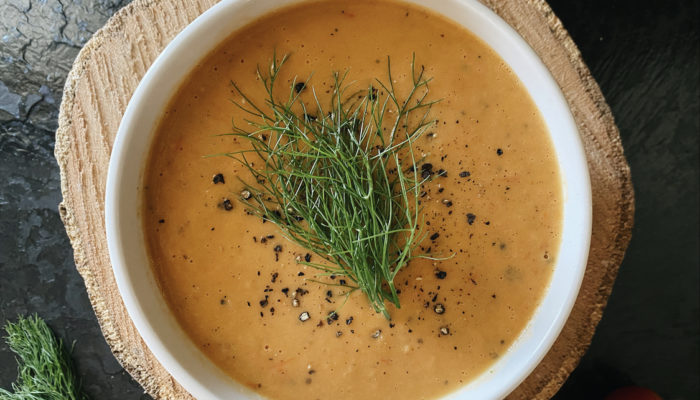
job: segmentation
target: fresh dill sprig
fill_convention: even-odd
[[[12,392],[0,388],[0,400],[88,400],[87,396],[82,393],[74,372],[70,357],[61,340],[57,340],[47,324],[38,316],[34,315],[27,318],[20,316],[16,323],[7,322],[5,329],[7,334],[6,341],[10,349],[18,356],[18,374],[17,381],[12,384]]]
[[[388,60],[387,84],[377,79],[365,90],[351,92],[345,81],[347,74],[335,73],[330,105],[325,110],[314,89],[294,79],[284,100],[275,97],[277,78],[288,56],[278,59],[274,56],[268,72],[258,71],[258,78],[266,89],[265,105],[259,105],[232,83],[243,101],[233,103],[249,115],[244,126],[233,123],[232,136],[246,139],[252,148],[225,154],[244,166],[254,178],[254,183],[242,182],[253,195],[244,202],[257,215],[276,224],[287,238],[329,261],[332,265],[308,262],[303,263],[321,270],[323,275],[347,277],[348,294],[357,289],[364,293],[375,310],[390,318],[386,302],[392,303],[398,308],[400,304],[394,278],[411,259],[428,256],[413,254],[424,238],[420,201],[421,185],[425,182],[416,171],[417,158],[412,145],[435,121],[428,117],[433,101],[427,101],[429,79],[424,77],[424,69],[415,67],[415,56],[411,65],[411,86],[405,97],[399,99]],[[302,90],[311,90],[313,101],[306,103],[300,99]]]

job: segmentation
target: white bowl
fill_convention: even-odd
[[[106,226],[109,252],[118,287],[129,314],[146,344],[167,371],[197,399],[256,399],[262,397],[229,378],[196,348],[171,314],[159,290],[148,261],[140,214],[142,174],[154,131],[164,109],[180,83],[199,61],[235,30],[272,10],[304,0],[224,0],[203,14],[173,39],[144,76],[127,107],[116,138],[109,166],[105,204]],[[551,135],[563,181],[564,196],[562,241],[551,282],[531,321],[508,351],[482,375],[464,387],[448,395],[445,399],[502,399],[522,382],[543,358],[560,332],[576,299],[587,261],[591,230],[591,192],[587,165],[581,140],[567,104],[558,86],[543,63],[521,37],[493,12],[475,0],[407,0],[437,12],[465,27],[492,47],[518,76],[539,108]]]

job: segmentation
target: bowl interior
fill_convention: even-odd
[[[275,8],[301,2],[305,0],[224,0],[200,16],[171,42],[150,68],[137,88],[126,110],[115,141],[108,172],[105,210],[109,252],[119,290],[132,320],[149,348],[167,371],[191,394],[200,399],[244,398],[255,399],[261,397],[228,377],[196,348],[179,326],[162,297],[148,262],[140,215],[142,173],[154,130],[165,107],[179,85],[195,65],[232,32]],[[515,388],[534,368],[544,356],[563,327],[576,298],[586,265],[591,232],[591,197],[589,177],[582,143],[567,104],[559,88],[542,62],[521,37],[493,12],[475,0],[405,0],[428,8],[460,24],[480,38],[496,51],[518,76],[539,108],[551,135],[561,173],[564,193],[562,239],[554,272],[549,286],[531,321],[508,351],[479,378],[446,397],[450,399],[491,399],[502,398]]]

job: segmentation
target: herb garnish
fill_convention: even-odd
[[[0,400],[88,400],[87,396],[82,393],[73,370],[72,364],[68,353],[64,347],[62,341],[57,339],[43,320],[36,315],[25,318],[20,316],[16,323],[7,323],[5,327],[7,334],[6,340],[9,347],[17,356],[19,365],[17,381],[12,384],[13,393],[0,388]]]
[[[398,309],[400,304],[394,278],[411,259],[426,256],[412,254],[425,237],[419,198],[421,186],[427,179],[416,172],[418,161],[412,145],[435,121],[429,118],[429,111],[434,102],[426,100],[429,79],[424,77],[424,68],[416,69],[414,57],[411,67],[412,86],[404,98],[399,98],[392,79],[390,60],[388,60],[388,84],[378,79],[365,90],[352,92],[344,82],[347,74],[335,73],[328,111],[322,106],[313,87],[306,80],[303,93],[311,92],[312,101],[304,102],[301,98],[300,82],[292,81],[286,100],[280,100],[274,95],[279,74],[288,56],[278,59],[274,56],[267,74],[258,69],[258,78],[266,88],[265,106],[257,104],[231,82],[243,100],[233,103],[251,116],[244,126],[234,123],[231,135],[248,141],[252,148],[224,154],[239,162],[250,172],[255,183],[243,183],[253,196],[243,201],[259,216],[276,224],[287,238],[331,262],[332,266],[310,262],[308,257],[302,263],[323,271],[325,275],[347,277],[346,287],[350,289],[346,295],[357,289],[365,293],[374,309],[390,318],[385,302],[393,303]]]

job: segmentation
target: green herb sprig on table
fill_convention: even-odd
[[[20,316],[16,323],[7,323],[5,327],[7,335],[6,340],[11,350],[17,355],[19,364],[17,381],[12,384],[12,392],[0,388],[0,400],[88,400],[87,396],[82,393],[74,372],[70,357],[61,340],[57,339],[42,319],[35,315],[25,318]]]
[[[225,154],[240,163],[251,173],[255,183],[244,183],[251,196],[244,201],[255,214],[276,224],[287,238],[329,261],[331,265],[301,261],[330,275],[348,277],[348,294],[357,289],[364,293],[375,310],[390,318],[386,303],[391,302],[398,308],[400,304],[394,278],[412,258],[427,256],[413,254],[423,239],[420,202],[421,184],[425,182],[416,171],[417,158],[412,144],[435,122],[428,115],[434,102],[426,100],[429,79],[424,77],[424,69],[417,70],[413,61],[411,67],[411,87],[404,99],[398,97],[388,60],[388,83],[377,80],[365,90],[352,92],[344,83],[347,75],[335,74],[329,108],[325,109],[319,100],[316,91],[305,82],[293,81],[282,102],[275,95],[280,71],[288,56],[278,60],[275,56],[267,74],[258,69],[258,78],[264,85],[267,97],[264,105],[259,105],[232,83],[243,100],[234,103],[249,115],[244,127],[234,123],[231,135],[248,141],[251,148]],[[301,91],[311,91],[312,102],[303,102]]]

